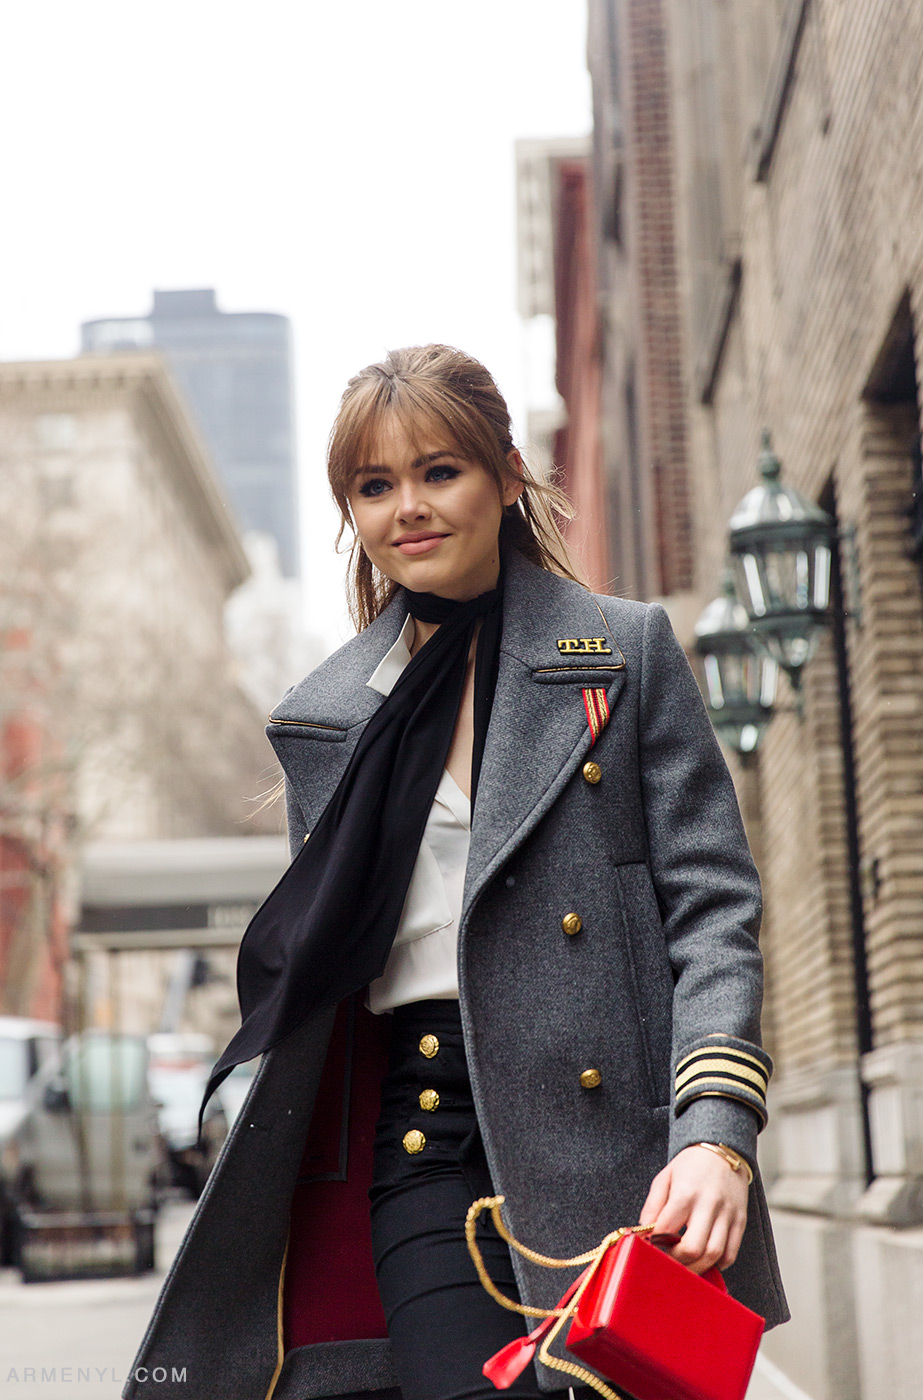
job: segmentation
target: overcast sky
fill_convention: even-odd
[[[30,0],[5,7],[0,28],[0,122],[4,131],[4,225],[0,263],[0,359],[63,357],[77,352],[82,319],[147,313],[152,288],[215,286],[222,309],[280,311],[293,319],[308,623],[333,643],[349,634],[341,601],[341,568],[331,559],[335,520],[323,475],[323,446],[346,378],[392,346],[438,340],[454,343],[483,359],[495,374],[520,426],[523,412],[523,337],[515,306],[515,138],[582,134],[591,127],[583,0],[247,0],[164,0],[144,5],[108,0]]]

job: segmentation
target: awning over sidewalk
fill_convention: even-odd
[[[71,937],[73,949],[145,949],[237,946],[251,917],[289,864],[288,847],[285,837],[257,836],[88,844],[83,859],[80,917]]]

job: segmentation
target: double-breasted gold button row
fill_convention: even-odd
[[[422,1151],[426,1143],[426,1137],[420,1129],[410,1129],[403,1137],[402,1144],[407,1154],[416,1155]],[[582,1088],[590,1090],[600,1087],[602,1081],[601,1072],[596,1068],[589,1068],[580,1073],[579,1081]],[[424,1089],[419,1095],[418,1099],[421,1109],[428,1112],[433,1112],[438,1108],[440,1100],[438,1092],[433,1089]],[[419,1043],[419,1052],[427,1059],[433,1059],[439,1050],[438,1038],[430,1033],[422,1037]],[[582,923],[578,914],[570,913],[562,921],[563,930],[570,935],[580,931]]]
[[[602,779],[602,769],[597,762],[590,760],[583,765],[582,774],[586,782],[591,785],[597,785]],[[562,927],[565,933],[572,936],[580,932],[582,928],[582,920],[578,914],[572,912],[565,915],[562,921]]]
[[[569,912],[562,917],[561,925],[565,934],[573,936],[579,933],[583,926],[581,916],[575,912]],[[602,1081],[602,1076],[599,1070],[595,1068],[589,1068],[580,1074],[579,1079],[581,1086],[585,1089],[594,1089],[599,1087]]]
[[[426,1142],[425,1134],[418,1129],[412,1129],[405,1134],[402,1140],[404,1149],[408,1154],[415,1155],[422,1151]],[[420,1039],[418,1048],[421,1055],[427,1059],[433,1059],[440,1049],[438,1038],[432,1034],[426,1034]],[[436,1089],[428,1088],[420,1092],[418,1100],[421,1109],[428,1112],[433,1112],[439,1107],[440,1097]]]

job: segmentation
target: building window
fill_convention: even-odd
[[[40,449],[47,451],[68,451],[76,445],[77,435],[77,422],[74,414],[64,413],[47,413],[36,416],[36,441]]]
[[[920,574],[921,588],[923,588],[923,443],[918,432],[912,447],[912,489],[910,515],[911,543],[911,552],[917,563]]]
[[[889,331],[865,391],[866,400],[896,412],[892,427],[897,442],[908,452],[911,467],[909,497],[906,508],[908,527],[907,553],[915,560],[923,589],[923,443],[921,439],[919,381],[917,364],[915,326],[909,295],[905,293],[898,306]]]

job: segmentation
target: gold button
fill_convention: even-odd
[[[591,1068],[584,1071],[580,1074],[580,1083],[583,1088],[588,1089],[595,1089],[601,1084],[602,1080],[601,1072],[595,1068]]]
[[[599,765],[593,761],[588,761],[583,767],[582,772],[584,777],[587,782],[594,785],[599,783],[602,775],[602,771]]]
[[[306,833],[303,839],[303,844],[306,843],[309,838],[310,833]]]
[[[408,1154],[414,1155],[419,1153],[424,1149],[426,1138],[420,1130],[414,1129],[407,1132],[403,1138],[403,1147]]]
[[[424,1089],[419,1096],[419,1103],[421,1108],[425,1111],[431,1112],[436,1110],[439,1105],[440,1099],[438,1092],[433,1089]]]
[[[436,1036],[431,1034],[426,1034],[421,1039],[419,1043],[419,1049],[421,1054],[428,1059],[432,1059],[439,1052],[439,1042]]]
[[[578,914],[572,912],[565,915],[562,920],[562,929],[568,935],[573,936],[580,932],[582,928],[582,920]]]

